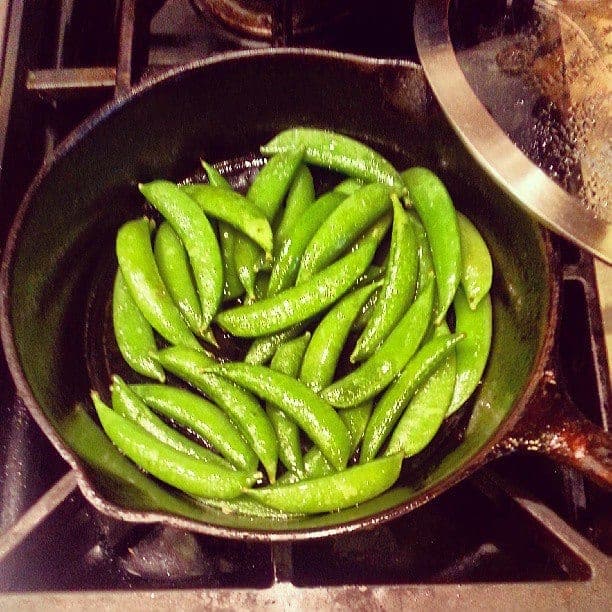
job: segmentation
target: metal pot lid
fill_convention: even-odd
[[[421,63],[434,93],[451,124],[470,152],[497,183],[548,227],[612,265],[612,205],[610,201],[610,168],[612,129],[610,60],[608,35],[611,23],[607,0],[417,0],[414,15],[415,40]]]

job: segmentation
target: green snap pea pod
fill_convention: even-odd
[[[475,310],[471,309],[463,290],[460,288],[457,293],[453,304],[456,318],[455,331],[466,333],[466,340],[459,345],[456,350],[457,368],[456,382],[452,401],[448,411],[447,416],[457,411],[471,395],[479,384],[487,362],[491,343],[492,331],[492,308],[491,299],[489,294],[482,298]]]
[[[249,489],[246,493],[255,499],[278,510],[289,512],[302,512],[308,514],[337,511],[361,503],[378,496],[391,487],[398,479],[402,463],[402,455],[398,454],[377,459],[367,464],[354,466],[340,472],[287,485]]]
[[[379,280],[384,276],[386,269],[386,264],[381,266],[377,265],[370,265],[361,277],[355,282],[355,287],[358,288],[368,285]]]
[[[234,260],[234,256],[235,242],[237,238],[237,232],[228,224],[219,221],[218,227],[219,229],[219,239],[223,262],[223,273],[224,279],[223,300],[228,301],[236,299],[244,294],[244,289],[236,271]]]
[[[318,229],[310,241],[303,254],[296,284],[303,283],[314,274],[335,260],[377,220],[391,208],[390,191],[388,187],[377,183],[373,183],[365,186],[346,198],[327,218]]]
[[[183,453],[204,461],[218,463],[220,458],[213,452],[183,435],[168,425],[153,413],[119,376],[113,376],[111,388],[111,396],[113,409],[123,416],[132,420],[162,443],[167,445]],[[256,465],[251,467],[255,469]]]
[[[358,405],[374,397],[388,385],[405,366],[420,345],[430,322],[433,307],[434,285],[433,280],[410,307],[376,352],[355,370],[323,390],[320,396],[334,406],[344,408]]]
[[[434,437],[443,421],[452,398],[455,385],[456,367],[455,351],[452,350],[427,380],[418,388],[391,434],[387,448],[384,454],[389,455],[399,452],[403,453],[405,457],[411,457],[425,448]],[[447,325],[443,322],[434,331],[434,336],[441,336],[449,333]]]
[[[345,467],[350,454],[350,437],[347,429],[342,420],[333,408],[303,383],[287,375],[263,366],[235,362],[210,366],[207,370],[223,376],[248,389],[263,399],[274,404],[295,421],[298,425],[319,448],[325,456],[337,470]]]
[[[184,350],[180,347],[170,347],[159,352],[157,357],[164,369],[174,374],[195,387],[208,397],[226,413],[237,427],[262,463],[270,481],[274,482],[278,456],[277,439],[273,428],[264,410],[251,393],[219,376],[205,371],[216,363],[213,358],[201,352],[190,350]]]
[[[388,388],[377,403],[365,432],[360,455],[360,462],[364,463],[373,459],[394,427],[415,391],[431,374],[443,360],[465,336],[464,334],[447,334],[439,337],[435,337],[423,346],[408,363],[400,375]]]
[[[389,259],[383,284],[371,316],[357,341],[349,360],[354,363],[365,359],[371,355],[387,336],[403,315],[414,298],[417,280],[418,266],[418,253],[415,234],[412,225],[408,219],[398,198],[393,193],[393,225]]]
[[[116,413],[105,405],[94,392],[92,397],[102,426],[109,438],[129,459],[160,480],[191,495],[230,499],[238,497],[244,490],[256,482],[253,475],[225,468],[216,464],[203,462],[161,443],[136,423]]]
[[[408,217],[411,222],[416,238],[419,264],[418,269],[418,275],[416,293],[419,294],[430,279],[435,274],[431,252],[425,229],[414,211],[408,210],[406,212]]]
[[[266,408],[269,417],[276,432],[279,444],[279,458],[288,470],[302,473],[304,469],[299,428],[293,419],[289,417],[279,408],[268,401]],[[271,368],[294,378],[298,375],[304,353],[310,340],[310,333],[307,332],[302,336],[279,346],[271,362]]]
[[[461,282],[470,306],[474,311],[480,301],[490,290],[492,284],[493,270],[491,256],[485,241],[480,233],[470,220],[463,213],[457,212],[461,242],[462,271]]]
[[[371,240],[312,277],[307,282],[260,301],[226,310],[218,314],[217,323],[231,334],[241,337],[254,337],[272,334],[307,320],[325,309],[339,299],[354,283],[370,264],[378,244],[375,240]]]
[[[152,328],[132,299],[120,270],[118,270],[114,282],[112,305],[113,315],[113,326],[116,340],[121,353],[127,364],[135,371],[145,376],[164,382],[165,376],[163,370],[151,356],[157,349]]]
[[[244,495],[242,495],[234,499],[226,500],[199,497],[194,499],[201,507],[211,507],[216,509],[227,515],[240,515],[251,516],[259,518],[285,520],[292,518],[297,518],[304,515],[302,514],[285,512],[274,509]]]
[[[315,201],[298,219],[293,228],[280,246],[272,268],[268,295],[272,296],[293,285],[297,276],[303,254],[311,239],[324,222],[341,203],[344,199],[344,195],[334,192],[328,192]]]
[[[252,451],[224,411],[205,399],[186,390],[166,385],[144,384],[146,385],[130,385],[132,390],[149,408],[167,418],[190,429],[199,435],[232,464],[240,469],[252,470],[257,466],[257,460]]]
[[[298,127],[281,132],[261,148],[262,152],[267,155],[284,151],[303,149],[306,162],[340,172],[367,182],[379,182],[390,186],[400,193],[403,193],[404,187],[401,177],[392,165],[381,155],[366,145],[347,136],[330,131],[303,127]]]
[[[281,220],[275,232],[275,253],[279,250],[280,246],[294,226],[297,220],[304,212],[315,200],[315,192],[314,183],[311,172],[306,165],[302,164],[297,171],[286,197],[285,206]]]
[[[164,180],[158,180],[145,184],[140,184],[139,189],[146,199],[166,218],[181,240],[188,254],[200,301],[202,315],[201,330],[207,329],[220,304],[223,291],[223,272],[221,254],[215,232],[201,208],[174,183]]]
[[[182,186],[181,190],[192,198],[202,209],[208,215],[229,224],[249,238],[269,255],[272,250],[273,236],[269,221],[258,207],[242,195],[229,189],[200,183]]]
[[[156,234],[154,244],[154,253],[160,274],[167,289],[191,330],[197,333],[201,333],[201,324],[202,318],[199,299],[193,282],[187,253],[181,241],[168,222],[164,221],[160,226]]]
[[[378,292],[376,291],[368,298],[362,307],[360,312],[356,318],[353,323],[352,330],[354,332],[362,332],[370,318],[375,304],[378,298]]]
[[[236,271],[234,263],[234,246],[237,234],[231,225],[220,221],[218,225],[219,235],[219,240],[223,263],[223,276],[224,280],[223,297],[225,301],[236,299],[244,293],[244,289]],[[202,165],[206,172],[209,182],[212,186],[231,190],[232,186],[216,168],[204,160],[201,160]]]
[[[334,191],[342,193],[348,196],[358,190],[363,186],[363,182],[358,179],[352,178],[347,178],[334,187]]]
[[[274,355],[278,347],[285,342],[293,339],[299,335],[304,329],[304,324],[298,324],[287,329],[268,335],[260,337],[255,339],[249,348],[245,356],[244,361],[252,364],[263,365],[270,361]]]
[[[145,218],[126,222],[118,231],[116,241],[116,252],[122,275],[135,304],[148,322],[158,333],[171,343],[185,345],[197,349],[201,348],[171,297],[160,276],[151,245],[149,221]]]
[[[260,209],[270,223],[272,221],[286,194],[292,182],[294,176],[301,164],[303,156],[302,149],[272,156],[257,174],[247,193],[247,198]],[[254,288],[255,278],[258,272],[264,267],[265,259],[260,249],[249,239],[243,236],[238,236],[235,246],[235,265],[240,279],[247,293],[248,297],[252,299],[255,297]]]
[[[420,167],[413,167],[403,172],[401,176],[408,190],[412,202],[425,228],[430,246],[438,291],[436,326],[443,320],[454,296],[461,279],[461,243],[456,212],[450,196],[441,180],[430,170]]]
[[[315,478],[330,474],[335,471],[331,464],[329,463],[318,447],[314,446],[304,455],[304,467],[303,474],[295,471],[285,473],[277,482],[284,484],[292,482],[296,482],[305,478]],[[356,407],[344,409],[339,413],[349,432],[351,439],[351,455],[355,452],[359,445],[372,412],[372,402],[368,401]]]
[[[370,295],[381,285],[381,280],[356,290],[343,297],[325,316],[316,328],[305,352],[301,366],[300,380],[317,392],[328,386],[332,382],[339,358],[351,329],[354,320],[360,312],[363,305]]]

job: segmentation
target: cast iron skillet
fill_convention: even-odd
[[[2,341],[17,389],[37,423],[76,472],[83,495],[102,512],[130,521],[158,521],[218,536],[263,540],[320,537],[372,526],[397,517],[436,496],[494,458],[517,449],[535,450],[577,467],[601,483],[612,484],[611,439],[578,414],[566,398],[556,377],[555,339],[559,305],[559,266],[549,235],[504,196],[466,154],[433,102],[420,67],[407,62],[375,60],[328,52],[284,49],[230,54],[177,69],[103,109],[73,132],[35,179],[15,217],[2,262]],[[399,168],[419,162],[440,172],[454,197],[457,207],[469,215],[484,234],[494,258],[494,333],[490,363],[474,401],[445,427],[429,450],[406,464],[399,482],[391,491],[372,501],[338,513],[282,522],[231,515],[199,506],[146,477],[116,451],[97,427],[88,399],[90,386],[105,387],[116,357],[108,329],[109,277],[114,269],[114,235],[121,222],[144,213],[135,183],[161,177],[178,180],[195,173],[201,157],[213,162],[227,161],[227,171],[236,180],[258,156],[258,146],[279,130],[298,124],[334,129],[366,141],[389,157]]]

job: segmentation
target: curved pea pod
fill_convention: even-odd
[[[230,189],[200,183],[181,186],[182,191],[194,200],[206,214],[230,225],[249,238],[269,255],[272,251],[273,236],[269,221],[261,210],[254,204],[246,198]]]
[[[130,385],[131,390],[152,410],[193,431],[199,435],[231,463],[239,469],[254,470],[257,465],[257,459],[250,448],[241,436],[238,430],[223,411],[208,401],[186,390],[166,385],[144,384],[146,385]]]
[[[382,282],[377,282],[358,289],[346,295],[327,313],[316,328],[306,349],[301,366],[300,375],[300,380],[317,392],[328,386],[332,382],[339,358],[349,334],[354,320],[360,312],[363,305],[371,294],[380,286]]]
[[[314,276],[307,282],[257,302],[226,310],[217,315],[217,323],[228,332],[238,337],[254,337],[268,335],[291,327],[308,319],[322,311],[339,299],[354,283],[367,268],[371,262],[377,246],[376,242],[370,241]]]
[[[391,209],[390,190],[386,185],[375,183],[365,186],[346,198],[322,223],[308,244],[302,256],[297,280],[297,284],[301,284],[307,280],[314,274],[335,260],[370,227],[383,215]],[[330,193],[337,195],[334,191]]]
[[[261,460],[270,480],[274,482],[278,455],[276,435],[268,418],[260,404],[250,393],[219,376],[205,371],[216,362],[213,358],[203,353],[178,347],[170,347],[159,352],[156,357],[164,368],[192,385],[209,398],[227,414],[243,435],[257,457]]]
[[[426,289],[413,303],[376,352],[355,370],[323,390],[321,396],[333,406],[344,408],[358,405],[374,397],[387,386],[404,367],[420,345],[430,322],[433,306],[434,283],[430,282]]]
[[[223,270],[220,250],[215,233],[202,209],[174,183],[164,180],[159,180],[144,184],[140,184],[139,189],[148,202],[158,210],[170,224],[181,240],[188,254],[199,297],[202,316],[201,331],[206,330],[219,307],[223,291]]]
[[[128,290],[120,270],[118,270],[114,282],[112,305],[113,317],[113,328],[119,349],[126,363],[135,371],[145,376],[164,382],[165,376],[163,370],[151,356],[157,349],[153,332],[151,326],[135,304]]]
[[[403,172],[401,176],[408,190],[411,201],[425,228],[430,246],[438,291],[437,315],[435,322],[437,326],[444,318],[461,280],[461,243],[456,212],[450,196],[441,180],[430,170],[420,167],[413,167]]]
[[[116,242],[116,252],[122,275],[131,296],[139,310],[152,327],[162,336],[171,343],[201,349],[200,345],[183,319],[163,282],[156,264],[151,244],[149,224],[147,218],[143,218],[127,222],[118,230]]]
[[[336,469],[341,469],[345,467],[350,454],[350,438],[347,428],[335,410],[308,387],[299,381],[287,375],[263,366],[235,362],[210,366],[207,371],[223,376],[248,389],[263,399],[274,404],[296,422],[299,426],[318,447]]]
[[[464,334],[444,334],[431,340],[422,347],[408,363],[400,375],[389,387],[377,403],[365,432],[360,455],[360,462],[364,463],[373,459],[380,449],[400,417],[408,402],[416,390],[465,336]]]
[[[276,432],[279,449],[279,458],[288,470],[303,473],[304,466],[301,448],[300,433],[297,424],[280,409],[268,401],[266,408],[269,417]],[[310,340],[310,333],[306,332],[302,336],[279,346],[271,362],[271,368],[294,378],[298,375],[304,353]]]
[[[274,238],[275,246],[275,252],[278,252],[281,245],[295,225],[298,219],[315,200],[315,191],[313,178],[311,173],[306,165],[301,164],[295,175],[286,197],[285,206],[280,223],[276,229]]]
[[[144,470],[160,480],[176,488],[192,495],[221,499],[230,499],[238,497],[244,490],[254,484],[256,476],[210,463],[206,463],[160,443],[137,424],[121,416],[103,404],[96,394],[92,394],[97,413],[103,428],[110,439],[125,455]]]
[[[193,282],[187,253],[181,241],[168,222],[164,221],[159,227],[156,234],[154,244],[154,253],[160,274],[167,289],[191,330],[197,333],[201,332],[202,318],[198,296]]]
[[[472,394],[478,385],[485,369],[489,354],[492,335],[493,317],[491,299],[489,294],[482,298],[475,310],[471,310],[462,287],[457,292],[453,303],[456,323],[455,330],[466,334],[466,339],[456,349],[457,370],[455,387],[452,401],[447,413],[447,417],[457,411]]]
[[[403,193],[404,187],[401,177],[392,165],[381,155],[366,145],[349,137],[332,131],[302,127],[298,127],[281,132],[261,148],[262,152],[267,155],[284,151],[298,150],[303,149],[306,162],[340,172],[367,182],[377,182],[392,186],[398,193]]]
[[[292,482],[296,482],[305,478],[314,478],[330,474],[335,471],[333,467],[321,452],[318,447],[314,446],[304,455],[304,468],[302,473],[294,471],[286,472],[277,482],[284,484]],[[339,413],[349,432],[351,439],[351,455],[355,452],[361,441],[371,414],[373,406],[371,400],[355,407],[344,409]]]
[[[434,437],[443,421],[452,398],[455,385],[456,367],[455,351],[451,351],[432,374],[417,390],[408,404],[393,431],[384,454],[389,455],[399,452],[403,453],[405,457],[411,457],[425,448]],[[434,335],[442,335],[448,332],[448,328],[444,323],[436,328]]]
[[[286,194],[292,182],[294,176],[302,161],[303,151],[298,150],[272,156],[257,174],[247,193],[247,198],[262,211],[268,221],[272,221]],[[254,284],[257,273],[264,268],[266,260],[262,252],[256,244],[246,237],[240,235],[236,241],[234,254],[236,270],[249,298],[255,299]]]
[[[220,221],[218,225],[219,235],[219,240],[223,264],[223,276],[224,280],[223,297],[224,300],[232,300],[238,298],[244,293],[244,289],[236,271],[234,263],[234,246],[237,234],[231,225]],[[216,168],[205,161],[201,159],[201,163],[206,172],[209,182],[212,186],[231,190],[232,186]]]
[[[491,256],[485,241],[477,229],[467,217],[461,213],[457,211],[461,242],[462,269],[461,282],[471,309],[475,310],[479,303],[490,290],[492,284],[493,270]]]
[[[251,497],[271,507],[281,511],[311,514],[336,511],[347,508],[374,498],[393,486],[399,477],[402,463],[402,454],[397,454],[392,456],[377,459],[367,464],[354,466],[340,472],[291,484],[251,489],[245,492]]]
[[[220,457],[208,449],[184,436],[175,430],[150,411],[138,396],[132,391],[120,377],[114,375],[111,390],[112,408],[119,414],[135,422],[157,440],[185,454],[207,462],[219,463]]]
[[[306,248],[314,235],[324,222],[341,203],[345,199],[341,193],[328,192],[315,201],[298,219],[286,238],[280,246],[272,268],[268,293],[269,297],[293,285],[297,277],[302,257]]]
[[[350,357],[351,363],[362,361],[371,355],[387,336],[404,314],[413,300],[417,282],[418,262],[418,253],[415,234],[412,225],[394,193],[393,198],[393,226],[389,260],[387,264],[384,281],[370,318],[360,336]]]
[[[291,513],[285,512],[274,509],[244,495],[242,495],[236,498],[227,500],[207,498],[203,497],[193,498],[200,506],[214,508],[226,515],[239,515],[250,516],[259,518],[285,520],[292,518],[297,518],[305,514]]]
[[[417,296],[422,291],[433,275],[435,275],[431,251],[425,230],[415,211],[407,210],[406,213],[412,225],[417,245],[418,259],[418,273],[416,291]]]

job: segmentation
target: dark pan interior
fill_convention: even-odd
[[[539,228],[501,194],[466,155],[429,96],[421,69],[407,63],[376,62],[324,53],[284,51],[232,56],[179,71],[152,86],[145,87],[124,102],[102,112],[61,148],[54,163],[39,176],[19,214],[4,260],[4,344],[18,388],[39,424],[66,458],[83,469],[82,487],[87,497],[103,510],[130,520],[158,520],[161,515],[173,515],[172,521],[204,532],[235,537],[275,538],[323,535],[374,524],[406,512],[477,466],[478,458],[509,413],[522,409],[523,397],[545,339],[550,302],[550,274],[547,246]],[[114,235],[120,223],[145,211],[135,184],[158,177],[181,180],[197,172],[200,156],[211,162],[257,158],[259,145],[280,129],[295,125],[307,125],[333,129],[362,139],[389,157],[400,168],[417,163],[441,172],[458,208],[470,216],[483,233],[494,257],[494,338],[491,358],[484,381],[474,401],[448,425],[429,451],[407,463],[399,483],[392,491],[369,503],[335,514],[283,522],[228,515],[196,505],[146,477],[112,447],[90,416],[89,389],[108,385],[108,363],[117,363],[110,343],[103,343],[111,274],[115,268]]]

